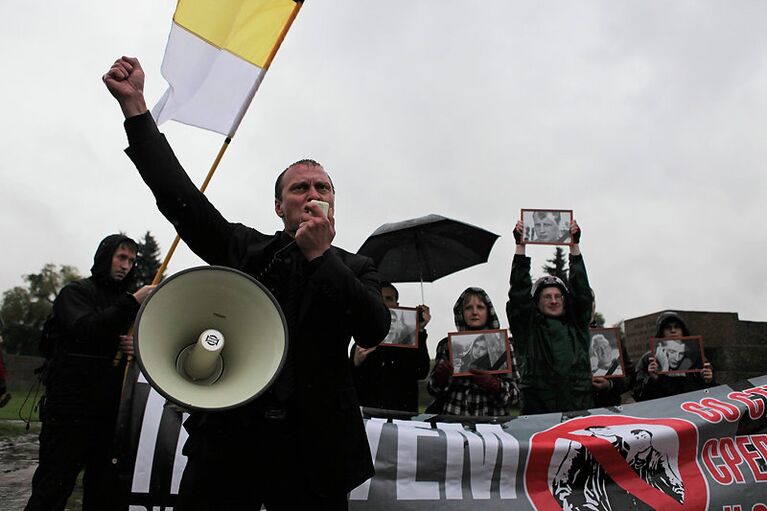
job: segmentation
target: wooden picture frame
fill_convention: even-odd
[[[487,374],[500,374],[512,372],[512,360],[510,344],[507,330],[502,329],[455,332],[448,334],[448,352],[453,368],[452,376],[469,376],[471,368],[477,369]],[[484,342],[484,351],[481,347]]]
[[[657,374],[664,374],[668,375],[701,372],[706,359],[704,352],[702,335],[682,337],[650,338],[650,350],[658,366]]]
[[[614,327],[610,328],[589,328],[589,334],[591,340],[589,354],[591,366],[592,377],[613,378],[626,378],[625,362],[623,358],[623,354],[620,328]]]
[[[420,325],[420,317],[416,308],[404,307],[390,307],[391,320],[390,329],[386,337],[381,342],[379,346],[385,347],[418,348]]]
[[[523,224],[523,243],[528,244],[551,245],[571,245],[572,241],[569,229],[573,219],[573,210],[553,209],[521,209],[520,218]]]

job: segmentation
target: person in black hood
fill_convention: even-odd
[[[713,376],[713,370],[710,363],[704,362],[702,371],[672,374],[658,374],[658,363],[652,353],[648,351],[641,358],[638,365],[634,396],[635,401],[642,401],[676,395],[712,387],[716,385]],[[656,338],[677,338],[690,336],[689,328],[682,318],[675,312],[667,311],[660,314],[656,320]]]
[[[622,394],[633,389],[636,376],[636,370],[634,364],[629,355],[626,346],[625,338],[622,329],[620,329],[620,350],[623,363],[624,374],[622,378],[605,378],[604,376],[593,375],[592,380],[592,389],[594,404],[597,407],[607,407],[618,406],[622,404]],[[599,327],[594,320],[596,311],[596,301],[592,305],[592,321],[590,325],[590,329]],[[596,298],[593,289],[591,293],[595,301]]]
[[[446,415],[484,416],[500,416],[509,415],[511,406],[519,402],[518,375],[512,349],[512,372],[495,374],[489,373],[479,368],[458,368],[472,372],[470,376],[453,377],[454,369],[448,345],[449,336],[443,339],[437,344],[435,362],[432,371],[427,380],[427,391],[435,398],[425,412]],[[469,331],[498,330],[500,325],[495,309],[489,296],[483,289],[476,287],[469,287],[462,292],[455,303],[453,310],[456,329],[460,332]],[[483,337],[484,355],[488,360],[488,369],[490,365],[487,353],[487,344]],[[482,349],[478,349],[475,358],[483,358]]]
[[[83,509],[111,509],[116,483],[110,453],[121,390],[123,368],[111,363],[117,350],[132,355],[132,336],[125,335],[133,321],[140,306],[154,286],[144,286],[129,294],[137,251],[137,242],[122,234],[113,234],[102,240],[95,254],[90,277],[67,284],[58,294],[45,327],[41,347],[48,360],[43,378],[46,391],[40,407],[41,424],[39,462],[32,481],[32,493],[25,510],[63,510],[72,491],[79,472],[85,468],[84,480]]]

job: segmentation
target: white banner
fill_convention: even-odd
[[[377,475],[349,493],[350,510],[421,510],[430,505],[438,505],[440,510],[533,510],[620,510],[629,509],[767,511],[767,377],[760,377],[735,388],[724,386],[684,395],[610,409],[595,409],[572,415],[551,414],[485,421],[464,417],[408,416],[364,409],[368,439]],[[164,400],[144,382],[136,382],[130,421],[134,426],[127,444],[130,455],[124,459],[125,478],[130,480],[130,511],[152,511],[172,508],[186,459],[180,452],[186,435],[181,427],[183,415],[164,405]]]

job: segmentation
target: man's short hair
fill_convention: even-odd
[[[300,165],[304,165],[312,167],[319,167],[325,169],[320,163],[312,159],[302,159],[291,164],[279,174],[275,182],[275,200],[282,200],[282,189],[283,185],[282,182],[286,172],[292,168]],[[335,188],[332,180],[328,173],[328,178],[330,181],[332,191],[335,193]]]
[[[394,291],[395,297],[395,298],[398,302],[399,298],[399,293],[397,288],[390,282],[382,282],[380,286],[382,290],[385,288],[390,288]]]
[[[643,432],[646,433],[652,438],[653,436],[652,432],[648,430],[644,429],[634,429],[630,431],[630,433],[635,435]]]

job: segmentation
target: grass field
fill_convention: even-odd
[[[4,407],[0,408],[0,420],[20,420],[19,412],[21,409],[23,418],[25,419],[29,418],[30,409],[36,402],[33,403],[33,399],[34,395],[30,395],[28,400],[27,398],[28,390],[8,390],[12,396],[10,401]],[[39,421],[39,414],[37,410],[32,413],[31,420],[35,422]]]

